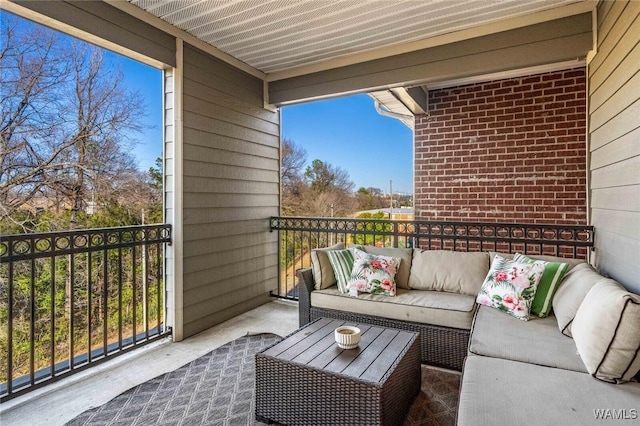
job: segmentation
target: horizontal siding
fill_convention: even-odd
[[[191,225],[185,225],[186,233],[190,240],[197,240],[211,238],[216,238],[222,236],[230,236],[264,232],[269,231],[269,222],[267,218],[262,221],[243,221],[221,222]]]
[[[640,155],[640,132],[640,128],[638,128],[604,145],[599,147],[597,156],[592,156],[591,163],[592,170],[594,170]]]
[[[171,69],[164,72],[163,78],[164,94],[164,116],[163,120],[164,130],[164,200],[163,204],[164,208],[164,223],[170,223],[175,226],[173,218],[174,210],[174,187],[172,183],[174,179],[175,166],[174,161],[174,94],[175,87],[174,80],[174,70]],[[167,316],[166,320],[167,324],[177,329],[177,312],[175,286],[171,284],[176,282],[173,265],[174,265],[176,254],[176,244],[166,245],[165,256],[165,278],[166,306],[165,311]],[[172,232],[175,238],[175,227]]]
[[[591,195],[591,207],[594,209],[611,210],[615,210],[633,212],[640,212],[640,185],[629,185],[631,186],[626,186],[611,188],[593,189]]]
[[[620,109],[626,109],[637,101],[638,90],[640,89],[640,72],[636,69],[632,75],[630,71],[619,74],[623,75],[612,75],[608,81],[612,87],[608,89],[605,85],[601,86],[603,90],[593,94],[592,98],[597,107],[591,110],[592,129],[597,129],[614,118]],[[630,68],[636,68],[639,63],[639,59],[635,62],[625,62]],[[638,59],[640,58],[640,43],[637,50],[639,54]],[[609,95],[612,91],[614,95]],[[602,96],[597,95],[602,94]]]
[[[612,30],[604,34],[598,34],[598,53],[589,64],[590,68],[590,74],[594,75],[601,71],[602,67],[610,70],[614,68],[620,63],[615,57],[610,57],[617,47],[624,49],[624,45],[629,43],[629,40],[635,40],[634,34],[637,34],[638,2],[619,0],[620,6],[624,5],[624,8],[619,15],[614,13],[608,14],[604,23],[612,23]],[[634,43],[626,48],[632,47]],[[629,34],[629,38],[624,37]]]
[[[191,176],[189,180],[190,187],[189,192],[194,193],[230,193],[253,194],[270,194],[274,195],[278,193],[279,189],[279,185],[272,182],[263,182],[250,180],[214,179],[195,177]]]
[[[637,70],[635,66],[640,60],[639,43],[627,42],[627,38],[633,38],[633,31],[640,31],[640,18],[633,27],[625,34],[624,39],[616,46],[614,50],[609,56],[609,62],[607,62],[594,73],[591,78],[592,85],[591,89],[593,94],[594,102],[590,107],[592,111],[598,109],[606,99],[606,96],[615,93],[615,89],[611,85],[618,81],[627,81],[635,74]],[[609,64],[618,63],[618,67],[614,68]],[[640,8],[640,2],[638,4]]]
[[[189,193],[184,197],[184,201],[192,208],[210,208],[219,206],[221,204],[233,208],[238,207],[249,208],[264,206],[277,207],[277,205],[270,206],[274,201],[274,197],[269,194],[253,194],[219,193],[215,194],[197,193]]]
[[[262,99],[263,93],[263,81],[239,70],[212,56],[200,50],[194,48],[189,51],[189,58],[184,60],[189,62],[189,68],[185,70],[185,77],[193,75],[193,73],[201,72],[200,77],[194,80],[213,87],[218,87],[222,90],[227,92],[246,102],[247,108],[253,108],[263,105]],[[260,102],[256,102],[256,93],[260,93]]]
[[[502,32],[459,42],[338,68],[303,76],[274,81],[269,84],[269,101],[277,105],[303,99],[328,96],[344,93],[362,92],[401,84],[432,83],[571,60],[585,56],[592,47],[592,25],[591,14],[587,13]]]
[[[184,331],[186,335],[192,335],[197,333],[201,330],[206,329],[211,324],[217,324],[235,317],[241,314],[257,307],[269,301],[271,297],[267,294],[260,294],[259,296],[231,306],[200,318],[186,325]]]
[[[590,132],[591,136],[591,147],[592,151],[597,149],[633,131],[639,127],[640,123],[638,119],[640,116],[640,99],[637,99],[632,105],[627,108],[621,109],[608,121],[600,127],[596,129],[591,128]]]
[[[96,36],[171,66],[176,66],[176,42],[174,37],[102,1],[14,1],[15,3]]]
[[[270,121],[258,119],[250,114],[236,111],[231,109],[226,105],[212,105],[208,99],[203,99],[196,96],[189,95],[184,97],[184,108],[193,111],[197,111],[205,117],[211,118],[240,126],[246,126],[248,119],[252,124],[251,129],[259,131],[268,134],[278,134],[279,130],[279,125]]]
[[[192,316],[198,319],[208,316],[215,312],[264,294],[268,294],[269,289],[263,284],[260,286],[238,286],[237,282],[233,282],[236,278],[220,282],[220,284],[225,283],[231,289],[236,289],[221,294],[210,288],[208,293],[193,297],[189,292],[185,292],[185,305],[188,305]],[[252,278],[255,281],[262,280],[263,274],[259,274]],[[243,278],[241,275],[237,278]]]
[[[228,207],[221,207],[201,209],[194,209],[189,206],[187,212],[185,209],[185,223],[194,224],[217,222],[222,222],[242,220],[261,220],[277,214],[273,214],[274,207],[267,206],[263,207],[248,208]]]
[[[604,209],[592,208],[592,218],[594,222],[603,223],[607,223],[607,231],[616,235],[623,236],[630,239],[640,241],[640,226],[633,226],[633,224],[640,224],[640,212],[636,211],[625,211],[609,209]]]
[[[199,148],[208,149],[213,149],[257,155],[258,156],[277,159],[277,150],[274,151],[273,146],[258,142],[258,143],[240,139],[218,135],[214,138],[207,138],[209,132],[192,128],[184,129],[184,135],[194,142],[190,145],[193,147],[193,151],[188,154],[192,155],[196,155],[200,153],[195,151]]]
[[[185,277],[194,280],[216,273],[216,286],[203,285],[198,287],[188,289],[184,294],[185,300],[185,304],[193,304],[198,303],[206,299],[233,292],[249,287],[254,288],[257,282],[262,282],[264,286],[269,280],[277,278],[277,263],[278,265],[277,253],[265,255],[253,257],[249,257],[243,262],[239,262],[221,265],[198,272],[187,275]],[[271,271],[272,276],[264,271]]]
[[[591,171],[591,189],[610,188],[631,185],[636,185],[640,184],[640,156],[635,156],[622,161]],[[595,151],[596,156],[599,151]]]
[[[222,253],[228,250],[238,250],[249,249],[256,246],[271,245],[271,236],[267,233],[242,233],[242,234],[217,237],[202,238],[190,240],[189,248],[190,252],[184,254],[190,256],[207,255],[213,253]]]
[[[596,229],[595,252],[595,266],[605,275],[614,278],[633,291],[640,293],[640,262],[638,262],[640,250],[640,119],[640,28],[640,1],[601,2],[598,9],[598,52],[588,66],[589,83],[590,149],[590,220]]]
[[[218,162],[209,162],[205,159],[198,161],[189,161],[185,160],[185,176],[189,176],[198,178],[235,180],[242,180],[268,182],[278,183],[278,173],[272,170],[258,168],[256,163],[260,160],[253,157],[242,154],[238,154],[239,157],[244,156],[245,166],[229,165],[223,165]]]
[[[628,5],[623,1],[607,1],[602,4],[598,11],[597,17],[598,27],[598,34],[601,40],[605,39],[624,9]]]
[[[185,337],[203,330],[268,300],[269,291],[277,286],[278,262],[277,233],[269,232],[268,218],[279,213],[279,114],[264,110],[262,82],[211,57],[193,47],[185,45],[184,58],[184,121],[183,125],[184,227],[184,329]]]
[[[273,147],[277,149],[279,141],[277,134],[266,133],[246,126],[242,126],[222,120],[208,117],[200,111],[184,110],[184,123],[185,129],[194,129],[209,133],[212,138],[219,136],[244,140]],[[197,141],[196,145],[201,144],[202,141]]]
[[[636,278],[640,272],[638,265],[638,254],[640,251],[638,240],[619,234],[611,232],[602,226],[597,229],[595,234],[596,258],[596,266],[603,275],[608,276],[615,279],[631,291],[640,294],[640,287]]]
[[[213,98],[220,98],[229,110],[251,115],[252,116],[271,123],[278,124],[278,115],[259,106],[255,106],[251,105],[247,106],[246,101],[243,102],[240,98],[229,90],[227,86],[219,87],[218,86],[212,87],[210,84],[198,82],[193,77],[185,81],[184,88],[195,98],[206,100]]]

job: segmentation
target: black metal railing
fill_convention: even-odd
[[[274,296],[292,299],[297,299],[297,285],[295,273],[298,269],[311,267],[310,253],[314,248],[327,247],[342,241],[347,246],[355,244],[372,245],[383,247],[411,247],[434,250],[518,252],[533,255],[539,254],[586,259],[588,249],[593,246],[594,230],[593,226],[540,224],[451,222],[431,221],[409,221],[333,218],[272,217],[270,221],[271,231],[279,231],[279,287]]]
[[[171,225],[146,225],[112,228],[0,236],[0,402],[34,389],[42,385],[170,334],[164,319],[165,295],[163,273],[164,245],[171,242]]]

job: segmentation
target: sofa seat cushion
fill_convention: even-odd
[[[476,356],[467,356],[464,367],[459,401],[458,426],[471,425],[475,426],[504,424],[523,425],[582,425],[603,423],[603,420],[596,420],[594,410],[609,410],[608,416],[626,409],[627,418],[636,415],[640,398],[640,383],[630,383],[615,385],[595,380],[588,374],[502,359]],[[606,414],[601,411],[600,415],[610,419]],[[626,424],[617,420],[615,423]]]
[[[527,322],[521,321],[495,309],[481,305],[475,317],[469,344],[469,352],[473,354],[523,362],[581,372],[588,372],[577,350],[574,340],[561,334],[558,330],[556,318],[551,316],[545,318],[533,317]]]
[[[311,292],[311,306],[326,309],[331,309],[359,314],[371,315],[390,319],[421,323],[470,330],[476,307],[474,296],[433,291],[397,289],[396,297],[360,293],[357,298],[342,294],[335,286],[327,289]]]

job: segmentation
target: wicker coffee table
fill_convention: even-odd
[[[289,425],[400,425],[419,391],[421,383],[420,350],[419,335],[412,332],[345,322],[340,320],[318,319],[295,332],[280,342],[256,354],[256,419],[266,423],[276,422]],[[362,338],[358,348],[350,350],[339,349],[334,339],[334,329],[342,325],[357,325],[362,331]]]

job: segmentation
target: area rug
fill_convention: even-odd
[[[232,426],[241,425],[263,425],[254,420],[254,354],[281,339],[274,334],[261,334],[242,337],[224,345],[176,370],[157,377],[118,396],[102,406],[86,411],[66,424],[71,426],[84,425],[190,425]],[[422,388],[405,420],[406,426],[454,424],[461,375],[422,366]]]

